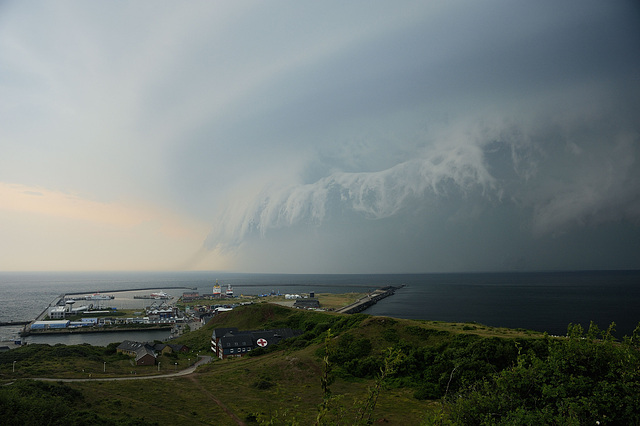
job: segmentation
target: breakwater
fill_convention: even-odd
[[[0,322],[0,327],[5,326],[15,326],[26,325],[31,323],[31,321],[11,321],[7,322]]]
[[[181,286],[146,286],[148,287],[132,288],[120,289],[106,290],[102,290],[99,292],[103,294],[108,293],[122,293],[139,291],[152,290],[161,290],[178,289],[197,290],[197,287]],[[73,293],[67,293],[61,297],[64,297],[65,295],[69,296],[86,294],[89,292],[75,292]]]
[[[366,296],[353,303],[342,308],[335,312],[350,314],[357,313],[361,312],[377,303],[378,301],[395,294],[395,291],[405,286],[404,284],[400,286],[389,286],[378,289]]]

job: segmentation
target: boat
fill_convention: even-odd
[[[114,296],[112,295],[107,295],[98,293],[94,293],[94,294],[85,297],[85,300],[109,300],[114,299]]]
[[[77,296],[72,296],[65,299],[67,300],[110,300],[114,299],[114,296],[112,295],[103,294],[99,293],[95,293],[91,295]]]
[[[166,300],[170,299],[174,296],[169,295],[168,293],[162,292],[154,292],[156,293],[152,293],[149,295],[137,295],[132,298],[137,299],[147,299]]]
[[[169,299],[173,297],[168,294],[169,293],[163,292],[162,291],[160,292],[151,293],[151,295],[150,296],[155,299]]]
[[[233,297],[233,291],[231,285],[229,284],[226,291],[226,296],[229,297]]]

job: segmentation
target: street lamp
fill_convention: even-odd
[[[160,364],[162,363],[158,362],[158,373],[160,370]]]
[[[15,366],[16,362],[14,359],[13,364],[13,372],[15,372]]]
[[[175,362],[175,370],[177,370],[177,364],[179,363]]]

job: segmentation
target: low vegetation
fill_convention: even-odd
[[[175,371],[188,367],[192,360],[195,360],[197,355],[172,353],[164,354],[158,357],[159,365],[153,367],[135,365],[133,357],[116,352],[117,342],[106,347],[92,346],[88,344],[74,345],[70,346],[59,344],[52,346],[44,344],[32,344],[6,352],[0,353],[0,379],[33,378],[45,377],[49,378],[72,379],[101,378],[144,375],[157,375]]]
[[[0,354],[0,379],[12,384],[0,388],[0,413],[3,419],[18,419],[12,424],[31,424],[28,410],[55,402],[57,408],[49,418],[37,417],[37,424],[160,424],[169,420],[175,424],[368,424],[379,421],[400,424],[640,424],[640,350],[640,328],[620,342],[613,339],[613,326],[601,331],[594,323],[586,332],[580,325],[570,325],[566,338],[554,338],[538,333],[488,327],[478,324],[458,324],[296,310],[267,302],[244,306],[217,316],[205,327],[176,339],[192,348],[192,353],[176,355],[174,360],[161,361],[161,365],[183,367],[208,348],[212,328],[223,327],[250,329],[290,327],[302,330],[303,334],[266,349],[258,349],[241,359],[221,360],[199,367],[195,374],[180,378],[110,382],[102,381],[50,384],[16,379],[36,376],[79,377],[78,370],[103,377],[105,365],[112,369],[111,375],[132,375],[130,358],[115,353],[115,347],[32,345]],[[138,374],[157,374],[157,366],[139,367]]]
[[[185,301],[181,300],[177,305],[182,308],[203,306],[239,304],[254,303],[271,303],[293,305],[296,299],[286,299],[285,295],[267,295],[263,296],[247,295],[241,295],[230,299],[223,298],[221,299],[206,299],[202,298],[193,300]],[[318,300],[322,309],[327,310],[334,310],[353,303],[367,295],[367,293],[315,293],[314,297]]]

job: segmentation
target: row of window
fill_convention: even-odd
[[[227,342],[226,346],[228,347],[231,346],[231,342]],[[237,342],[233,342],[235,346],[239,346],[239,343]],[[244,346],[247,346],[246,342],[242,342],[243,347]]]

